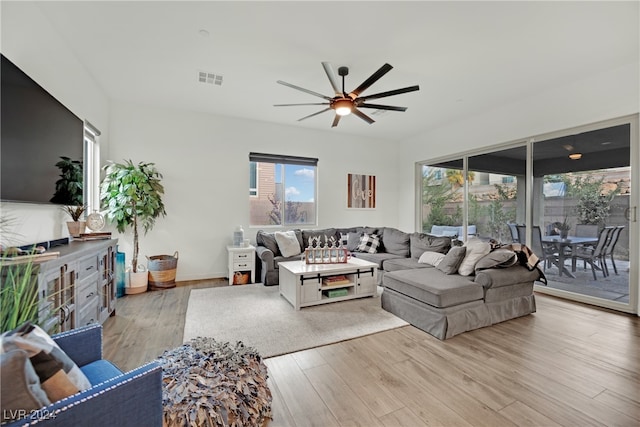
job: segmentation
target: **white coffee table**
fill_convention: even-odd
[[[335,264],[307,264],[302,261],[289,261],[279,263],[279,293],[298,310],[303,307],[365,297],[370,297],[377,294],[377,264],[357,258],[351,258],[347,263]],[[346,279],[345,283],[327,284],[325,279],[344,275]],[[331,292],[340,289],[346,289],[346,295],[330,297]]]

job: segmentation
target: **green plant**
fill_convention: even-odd
[[[603,192],[604,182],[604,177],[596,179],[590,174],[585,176],[576,176],[572,182],[567,176],[564,181],[567,186],[567,196],[577,198],[576,211],[578,222],[582,224],[593,224],[602,225],[610,214],[611,204],[615,196],[620,193],[619,186],[607,192]]]
[[[0,332],[12,330],[19,326],[26,321],[38,322],[38,307],[37,276],[33,270],[33,262],[30,260],[23,263],[9,265],[6,261],[0,261]]]
[[[122,163],[111,162],[104,167],[106,175],[101,184],[101,203],[107,220],[116,224],[117,230],[122,234],[129,226],[133,231],[133,241],[132,270],[137,273],[139,246],[139,238],[138,227],[143,226],[145,234],[153,228],[156,218],[166,215],[165,207],[162,198],[165,189],[161,183],[162,176],[157,170],[154,163],[145,163],[141,162],[135,165],[130,159]]]
[[[3,214],[0,218],[0,247],[3,258],[0,258],[0,333],[13,329],[27,321],[38,322],[37,276],[33,270],[34,265],[32,259],[22,263],[15,263],[3,257],[16,255],[20,252],[15,246],[11,246],[20,235],[12,231],[16,220],[13,216]]]
[[[72,220],[75,221],[79,221],[80,217],[81,217],[85,210],[85,207],[81,205],[77,205],[79,206],[64,206],[62,209],[71,216]]]
[[[66,205],[83,206],[83,162],[78,160],[73,160],[69,157],[61,156],[61,160],[55,164],[61,170],[60,177],[56,182],[56,189],[54,195],[50,200],[53,203]]]

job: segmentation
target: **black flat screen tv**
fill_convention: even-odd
[[[0,122],[0,200],[7,201],[42,203],[49,203],[56,190],[56,182],[60,177],[60,169],[55,166],[62,156],[82,161],[84,149],[83,132],[83,121],[74,114],[37,83],[3,55],[1,55]],[[60,204],[73,204],[67,201]]]

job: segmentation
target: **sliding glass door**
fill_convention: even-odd
[[[640,283],[638,277],[638,187],[638,119],[636,115],[534,137],[525,142],[507,144],[499,148],[421,163],[421,206],[419,219],[423,232],[438,234],[441,225],[465,227],[466,234],[458,233],[461,241],[473,236],[505,243],[520,241],[535,250],[553,254],[543,266],[549,286],[536,286],[538,291],[628,312],[637,312]],[[517,225],[526,225],[526,233],[518,236]]]
[[[540,227],[545,250],[555,253],[558,261],[545,270],[550,293],[570,294],[577,299],[614,308],[629,308],[631,299],[630,274],[630,229],[629,214],[631,207],[632,182],[631,177],[631,122],[613,122],[609,125],[595,129],[584,128],[561,133],[533,144],[533,192],[532,225]]]

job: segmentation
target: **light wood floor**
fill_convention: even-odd
[[[270,377],[269,382],[273,397],[273,419],[268,426],[593,426],[640,426],[640,320],[635,316],[618,313],[536,294],[538,310],[535,314],[460,335],[446,341],[440,341],[411,326],[287,355],[266,359]],[[181,345],[185,314],[190,288],[220,286],[227,282],[213,281],[179,286],[173,289],[125,297],[118,300],[117,314],[104,324],[105,356],[126,371],[158,356],[163,350]]]

